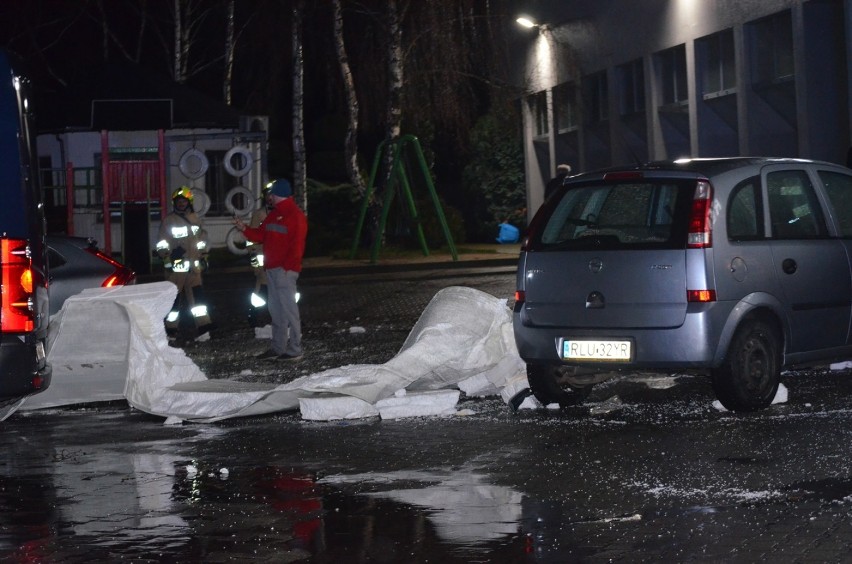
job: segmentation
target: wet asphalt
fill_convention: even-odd
[[[757,414],[734,414],[714,409],[710,383],[700,376],[633,375],[597,386],[586,405],[566,410],[526,410],[513,414],[499,398],[464,398],[455,417],[323,422],[302,421],[296,412],[207,424],[163,425],[163,420],[131,409],[122,402],[14,414],[2,424],[0,475],[0,562],[130,562],[691,562],[846,562],[852,550],[852,373],[819,368],[782,377],[789,399]],[[429,300],[443,287],[464,284],[509,300],[515,287],[512,264],[500,261],[402,268],[307,269],[301,280],[305,360],[287,365],[252,358],[267,347],[246,324],[244,302],[253,279],[247,271],[210,272],[206,284],[217,328],[211,342],[186,345],[186,351],[210,377],[283,383],[301,375],[344,364],[384,362],[393,357]]]

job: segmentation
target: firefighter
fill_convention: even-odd
[[[250,303],[248,313],[248,320],[251,327],[261,327],[265,325],[268,318],[267,297],[267,281],[264,266],[263,244],[254,242],[246,241],[251,263],[256,279],[256,283],[253,291],[250,296]],[[266,217],[273,206],[270,197],[271,183],[261,190],[261,206],[252,215],[249,223],[250,227],[258,227]]]
[[[170,341],[176,341],[179,329],[181,312],[188,309],[192,317],[196,330],[195,340],[201,342],[209,340],[212,324],[202,286],[202,273],[207,268],[208,244],[208,236],[192,207],[193,195],[189,187],[182,186],[172,193],[173,212],[164,217],[160,226],[156,251],[163,261],[167,280],[175,284],[178,290],[175,301],[165,321],[167,335]]]

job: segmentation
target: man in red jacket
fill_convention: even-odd
[[[249,227],[238,217],[233,221],[249,241],[263,244],[264,254],[264,266],[267,278],[269,312],[272,320],[272,344],[269,350],[261,354],[257,358],[293,361],[302,358],[300,314],[296,300],[298,275],[301,271],[307,230],[307,219],[292,197],[292,187],[286,179],[277,179],[268,185],[273,206],[265,220],[256,228]]]

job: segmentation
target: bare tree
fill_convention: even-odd
[[[303,87],[304,73],[303,46],[303,23],[302,16],[304,8],[304,0],[294,0],[292,11],[292,112],[293,144],[293,171],[294,191],[297,197],[297,202],[307,215],[306,166],[306,155],[303,112],[304,104],[304,91]]]
[[[396,151],[395,142],[399,139],[401,131],[402,109],[403,75],[402,29],[400,23],[400,15],[397,4],[397,0],[388,0],[386,8],[387,20],[387,70],[388,74],[385,134],[386,151],[383,164],[382,179],[384,177],[383,190],[390,189],[392,180],[393,167]]]
[[[235,0],[228,0],[227,11],[226,34],[225,57],[225,67],[223,85],[223,100],[229,107],[232,103],[232,85],[234,61],[235,49],[235,25],[234,21],[235,11]]]
[[[105,13],[102,0],[98,0],[97,5],[98,10],[101,16],[102,36],[102,50],[104,61],[109,61],[109,35],[108,20]]]
[[[104,62],[110,60],[110,45],[115,46],[124,58],[138,64],[141,59],[143,51],[143,45],[148,19],[148,7],[147,0],[140,0],[129,3],[121,7],[121,14],[126,16],[126,12],[133,12],[139,20],[139,24],[135,34],[135,44],[132,48],[125,44],[124,35],[126,31],[116,31],[111,17],[107,12],[104,0],[98,0],[96,5],[98,11],[97,18],[102,30],[102,49]]]
[[[181,0],[173,0],[174,35],[173,68],[173,76],[176,82],[183,83],[186,78],[184,66],[186,60],[188,56],[189,42],[187,37],[185,37],[181,7]]]
[[[403,59],[401,18],[397,5],[397,0],[388,0],[387,6],[388,26],[388,95],[386,133],[387,141],[393,141],[399,138],[401,130],[403,81]]]
[[[333,0],[334,24],[334,38],[338,62],[341,74],[346,100],[348,123],[344,146],[347,173],[352,184],[362,196],[366,193],[366,186],[358,162],[358,144],[357,140],[359,123],[359,106],[354,81],[345,46],[343,30],[343,16],[340,0]]]
[[[140,22],[136,45],[135,52],[131,60],[137,64],[140,62],[143,50],[143,39],[144,39],[147,22],[147,0],[140,0]]]
[[[189,56],[193,46],[197,46],[203,30],[203,25],[208,16],[216,7],[216,3],[208,2],[201,0],[173,0],[174,45],[173,56],[173,75],[176,82],[184,83],[192,76],[221,61],[223,57],[200,58],[196,61]]]

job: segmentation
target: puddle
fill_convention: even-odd
[[[303,469],[271,466],[226,468],[206,461],[178,459],[169,455],[127,455],[89,462],[69,458],[56,466],[56,473],[30,477],[0,477],[0,560],[28,561],[94,559],[167,559],[249,559],[341,561],[425,561],[462,562],[481,557],[506,561],[518,560],[532,548],[531,537],[522,531],[522,522],[537,520],[523,513],[529,502],[518,491],[488,483],[486,476],[467,470],[336,475],[321,478]]]

